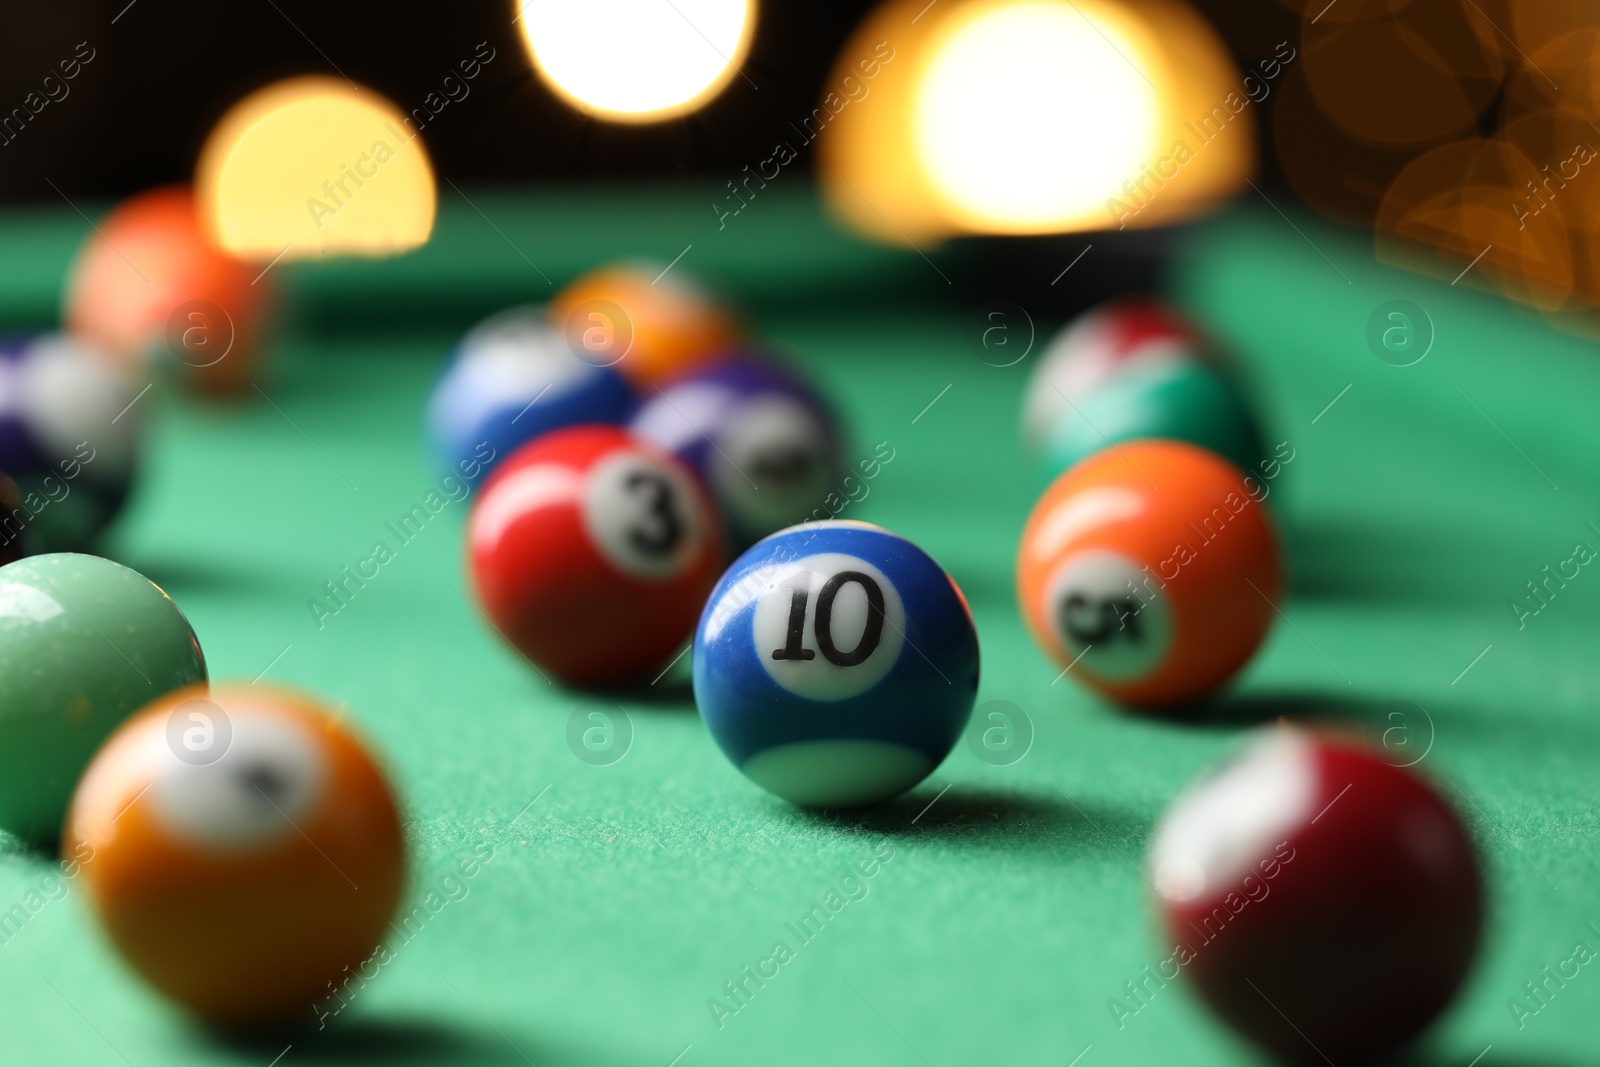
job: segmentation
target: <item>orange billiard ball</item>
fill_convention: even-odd
[[[595,364],[613,366],[637,387],[647,389],[656,383],[727,358],[727,350],[739,340],[742,332],[734,316],[680,267],[642,262],[622,262],[598,268],[570,283],[549,305],[557,326],[566,332],[569,346],[582,358]]]
[[[238,259],[215,246],[204,233],[191,189],[186,186],[166,186],[138,194],[119,205],[87,235],[72,270],[63,313],[69,331],[88,337],[127,364],[141,366],[152,360],[181,380],[209,393],[236,394],[249,389],[270,297],[271,277],[263,277],[263,266]]]
[[[146,707],[108,739],[77,786],[61,846],[78,863],[94,912],[126,961],[161,992],[207,1020],[226,1025],[256,1024],[289,1018],[326,996],[348,969],[353,973],[377,951],[396,909],[404,878],[404,843],[394,795],[370,753],[345,725],[307,696],[268,687],[239,685],[207,691],[203,686],[177,691]]]
[[[1251,657],[1268,631],[1282,582],[1279,546],[1258,485],[1217,454],[1176,441],[1146,440],[1121,444],[1089,457],[1057,478],[1037,503],[1027,523],[1018,551],[1017,589],[1022,615],[1039,645],[1074,678],[1118,702],[1139,707],[1171,706],[1203,698],[1227,682]]]

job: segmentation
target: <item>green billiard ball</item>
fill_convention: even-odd
[[[1266,453],[1259,426],[1234,385],[1214,369],[1196,360],[1184,360],[1129,370],[1100,386],[1071,410],[1063,413],[1049,430],[1042,453],[1045,480],[1049,480],[1086,457],[1122,441],[1145,438],[1173,439],[1199,445],[1226,458],[1243,471],[1253,472]]]
[[[34,842],[56,839],[73,789],[99,744],[127,717],[169,691],[208,680],[201,647],[185,616],[163,590],[132,569],[96,556],[62,553],[29,557],[0,567],[0,828]]]

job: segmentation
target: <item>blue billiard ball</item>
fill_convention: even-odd
[[[584,423],[622,424],[633,404],[632,391],[618,371],[583,360],[571,348],[564,333],[541,306],[528,305],[496,314],[475,327],[458,343],[450,363],[435,388],[427,412],[428,431],[439,460],[451,470],[472,471],[474,478],[525,442],[550,431]]]
[[[675,454],[701,475],[723,514],[730,544],[739,551],[767,535],[809,517],[842,482],[841,450],[832,417],[820,399],[792,375],[765,360],[735,358],[679,379],[645,399],[629,424],[632,432]]]
[[[920,782],[949,754],[969,719],[978,683],[979,646],[970,610],[955,583],[930,556],[904,538],[868,523],[835,519],[792,527],[760,541],[736,560],[712,592],[700,619],[693,646],[693,686],[698,707],[715,741],[744,774],[766,790],[804,807],[845,807],[869,804],[892,798]]]

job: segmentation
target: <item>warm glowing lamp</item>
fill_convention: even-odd
[[[1025,233],[1075,229],[1104,222],[1107,193],[1158,155],[1159,101],[1157,87],[1140,68],[1150,67],[1150,48],[1112,9],[1096,3],[1073,5],[1052,0],[1021,0],[997,5],[974,5],[947,21],[928,58],[915,105],[913,138],[918,160],[952,219],[964,229]]]
[[[1182,0],[1145,0],[1139,7],[1158,42],[1172,76],[1162,97],[1162,152],[1150,165],[1154,177],[1142,175],[1142,188],[1159,190],[1148,198],[1133,225],[1149,226],[1185,220],[1246,188],[1255,168],[1256,146],[1255,123],[1262,105],[1252,94],[1275,88],[1259,69],[1245,74],[1234,64],[1225,43],[1201,13]]]
[[[436,190],[431,164],[413,126],[383,97],[334,77],[310,76],[281,82],[256,92],[233,107],[214,128],[201,153],[195,182],[204,222],[218,245],[236,255],[258,259],[301,258],[341,254],[381,256],[406,251],[427,242],[436,210]]]
[[[1489,288],[1546,311],[1571,306],[1578,281],[1573,236],[1578,230],[1581,199],[1546,190],[1548,202],[1537,191],[1544,172],[1512,140],[1471,138],[1440,146],[1414,159],[1389,185],[1374,228],[1377,259],[1451,280],[1451,284]]]
[[[1176,0],[960,0],[939,6],[893,1],[871,17],[841,54],[829,87],[853,75],[856,56],[871,54],[876,41],[893,41],[895,57],[870,84],[870,97],[839,112],[826,129],[818,162],[831,206],[859,229],[887,240],[904,242],[966,233],[1035,234],[1146,226],[1183,219],[1243,186],[1253,162],[1253,115],[1244,112],[1242,81],[1217,36],[1193,10]]]
[[[802,153],[814,138],[822,190],[831,209],[857,231],[887,243],[910,243],[947,236],[952,230],[937,207],[937,198],[921,168],[917,166],[912,138],[914,105],[921,57],[939,20],[941,5],[930,7],[925,0],[888,0],[864,20],[839,54],[825,84],[830,94],[799,125],[798,137],[788,144]]]
[[[716,95],[737,73],[747,53],[755,20],[753,0],[525,0],[517,19],[538,73],[554,90],[580,111],[613,121],[653,122],[692,112]]]

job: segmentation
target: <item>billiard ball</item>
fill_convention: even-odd
[[[669,454],[614,426],[580,426],[552,432],[517,449],[489,478],[473,503],[467,530],[470,569],[484,613],[501,635],[533,664],[567,682],[580,685],[624,684],[648,677],[683,647],[724,559],[720,525],[714,506],[691,470]]]
[[[741,330],[733,315],[681,268],[652,262],[621,262],[599,268],[570,283],[550,304],[554,320],[565,333],[572,349],[598,365],[612,365],[640,389],[726,357],[726,350],[738,340]]]
[[[0,468],[10,476],[21,496],[20,503],[0,516],[0,536],[20,541],[25,553],[87,548],[119,512],[131,488],[137,440],[139,390],[132,379],[89,343],[60,333],[0,339]]]
[[[249,264],[221,250],[204,234],[192,190],[187,186],[167,186],[141,193],[118,205],[85,239],[70,274],[62,318],[73,333],[89,338],[136,373],[160,370],[209,392],[229,394],[245,391],[253,378],[271,299],[271,279],[263,276],[262,265]]]
[[[1204,1001],[1235,1031],[1281,1058],[1310,1064],[1363,1062],[1404,1045],[1441,1012],[1460,987],[1477,951],[1484,917],[1483,879],[1474,848],[1456,815],[1415,773],[1391,765],[1363,745],[1294,728],[1273,727],[1224,769],[1191,787],[1169,807],[1154,835],[1148,865],[1174,966],[1161,972],[1170,979],[1178,970]]]
[[[1049,479],[1101,449],[1130,440],[1156,438],[1190,442],[1218,453],[1243,471],[1255,471],[1267,453],[1261,432],[1234,384],[1214,367],[1193,359],[1173,361],[1146,361],[1138,367],[1130,365],[1083,398],[1072,411],[1062,413],[1046,434],[1041,445],[1044,475]]]
[[[53,840],[59,832],[72,789],[96,748],[119,723],[161,694],[206,680],[206,665],[198,641],[182,612],[161,589],[130,568],[101,558],[75,554],[48,554],[28,557],[0,568],[0,678],[4,678],[4,698],[0,700],[0,827],[28,840]]]
[[[867,805],[891,798],[918,784],[948,755],[970,718],[978,681],[979,649],[972,615],[957,585],[930,556],[906,539],[880,527],[858,521],[830,520],[794,526],[756,543],[729,568],[708,598],[696,632],[692,656],[693,694],[711,735],[737,768],[760,787],[797,805],[823,808]]]
[[[740,551],[766,535],[807,518],[843,480],[840,451],[831,416],[818,397],[793,376],[766,360],[748,358],[715,365],[658,387],[645,400],[629,425],[634,433],[679,456],[702,476],[720,507],[733,548]]]
[[[623,423],[633,404],[632,389],[615,369],[593,364],[573,353],[560,329],[551,323],[546,308],[531,305],[504,311],[482,322],[461,340],[433,393],[427,413],[429,431],[438,457],[449,470],[468,472],[475,477],[523,443],[552,430],[583,423]]]
[[[1061,475],[1037,502],[1024,530],[1017,554],[1017,597],[1026,624],[1041,647],[1080,682],[1121,703],[1138,707],[1172,706],[1200,699],[1224,684],[1246,663],[1266,634],[1282,584],[1277,539],[1264,507],[1250,492],[1250,484],[1230,463],[1199,447],[1172,441],[1135,441],[1097,453]]]
[[[1053,427],[1096,390],[1125,370],[1208,359],[1209,348],[1196,329],[1163,303],[1149,296],[1120,298],[1084,312],[1060,331],[1047,347],[1036,366],[1026,391],[1023,418],[1024,438],[1031,451],[1042,448]]]
[[[93,912],[124,960],[162,993],[208,1021],[227,1025],[260,1024],[293,1017],[337,991],[336,982],[378,964],[403,885],[405,850],[395,799],[375,759],[347,726],[310,697],[265,686],[235,685],[207,691],[203,686],[177,691],[151,704],[117,731],[95,757],[73,796],[62,852],[78,860]]]

